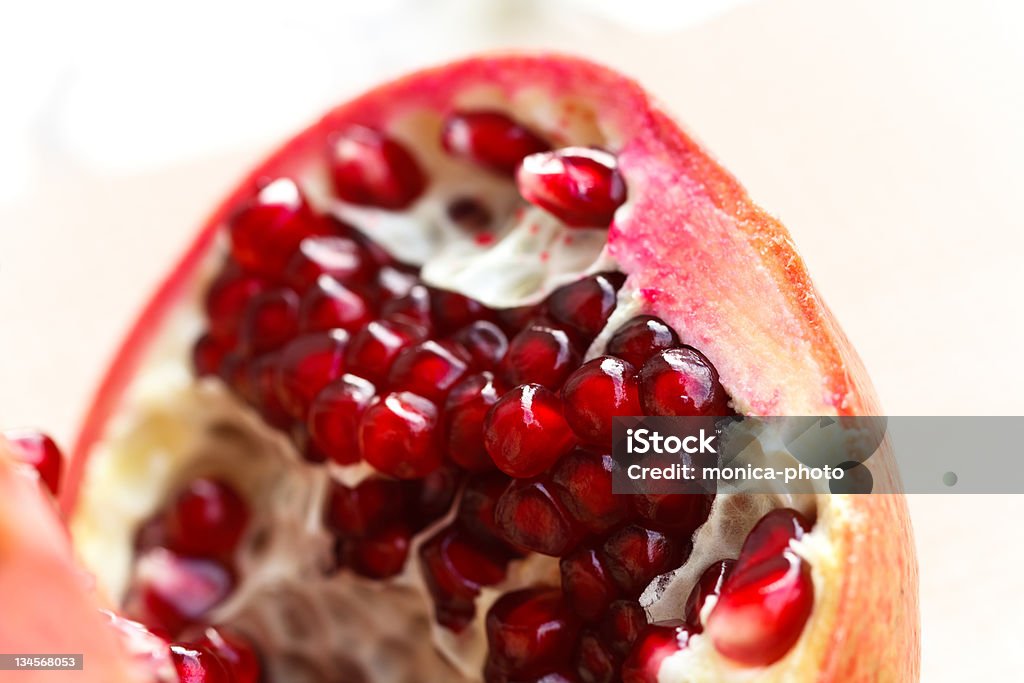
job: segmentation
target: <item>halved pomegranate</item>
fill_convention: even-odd
[[[253,171],[213,216],[142,315],[105,380],[76,445],[60,500],[83,560],[126,614],[166,639],[164,668],[183,681],[662,681],[912,681],[918,674],[916,571],[904,501],[898,496],[612,494],[611,419],[617,415],[869,415],[879,410],[862,367],[816,294],[786,233],[632,81],[587,61],[555,56],[502,56],[469,60],[409,76],[332,110]],[[870,461],[876,482],[894,477],[884,451]]]

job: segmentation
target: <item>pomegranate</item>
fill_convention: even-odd
[[[913,681],[918,671],[916,573],[904,500],[896,495],[620,495],[612,492],[611,423],[614,416],[871,415],[879,409],[858,360],[813,289],[786,233],[633,82],[603,67],[565,56],[502,56],[472,59],[405,77],[332,110],[253,171],[214,214],[133,328],[89,412],[61,485],[51,456],[21,455],[59,495],[77,550],[103,592],[90,593],[74,569],[43,487],[26,485],[25,466],[0,462],[1,507],[0,556],[0,589],[6,597],[32,581],[62,596],[62,619],[28,606],[0,625],[2,650],[26,649],[59,632],[48,652],[84,633],[67,651],[87,650],[87,662],[110,662],[102,680],[255,681],[742,681]],[[895,478],[884,443],[869,465],[876,482]],[[25,530],[38,518],[46,532],[46,546]],[[108,597],[125,616],[101,616]]]

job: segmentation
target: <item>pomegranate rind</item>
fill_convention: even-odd
[[[172,305],[185,296],[230,212],[266,177],[297,174],[322,155],[329,133],[351,123],[387,128],[388,122],[416,110],[447,112],[469,91],[484,89],[512,100],[524,93],[587,108],[618,157],[619,168],[629,187],[630,200],[619,210],[609,232],[608,248],[642,298],[644,312],[659,316],[678,331],[683,342],[698,347],[714,363],[737,411],[749,415],[877,415],[880,411],[864,367],[813,286],[785,228],[752,201],[737,181],[701,148],[637,83],[607,68],[577,58],[551,54],[509,54],[474,58],[415,73],[373,90],[333,110],[285,144],[251,172],[213,214],[140,315],[116,355],[87,414],[73,451],[61,504],[68,514],[73,510],[88,453],[101,436]],[[844,681],[916,681],[919,676],[919,623],[916,562],[905,500],[899,495],[819,496],[818,527],[830,540],[828,557],[815,557],[816,606],[801,640],[787,656],[761,673],[759,680]],[[874,479],[884,484],[896,479],[887,443],[870,461]]]

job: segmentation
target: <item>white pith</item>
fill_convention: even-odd
[[[344,665],[341,656],[358,665],[376,682],[480,680],[486,649],[482,617],[498,595],[522,586],[559,583],[557,560],[537,555],[512,563],[506,582],[484,590],[477,602],[477,620],[459,636],[437,625],[417,561],[417,547],[444,519],[417,535],[404,574],[387,581],[363,580],[347,570],[325,577],[332,544],[321,522],[322,500],[330,477],[352,486],[374,472],[369,465],[317,467],[303,462],[287,436],[269,427],[216,379],[194,380],[188,355],[203,326],[201,296],[222,259],[223,244],[210,255],[205,275],[195,281],[193,295],[178,302],[122,399],[121,407],[92,451],[71,529],[84,561],[115,599],[122,598],[129,581],[136,527],[159,509],[178,486],[198,475],[217,475],[230,482],[251,501],[274,500],[274,506],[252,504],[254,517],[238,555],[238,584],[231,597],[210,615],[211,621],[234,624],[275,657],[269,663],[281,681],[330,681]],[[406,212],[390,212],[347,205],[332,199],[321,168],[299,179],[312,204],[359,227],[398,258],[423,266],[423,278],[432,285],[457,291],[496,308],[539,302],[547,293],[582,274],[616,269],[604,248],[605,230],[569,229],[541,209],[521,206],[512,183],[445,156],[436,145],[414,146],[433,182],[427,194]],[[752,525],[772,508],[790,506],[813,516],[822,512],[813,494],[797,499],[781,495],[718,496],[707,523],[695,533],[693,553],[684,566],[654,581],[640,598],[652,622],[680,618],[689,592],[702,571],[714,561],[735,556]],[[755,681],[759,672],[729,664],[699,635],[687,649],[665,660],[659,681]],[[445,216],[446,200],[469,195],[480,199],[505,220],[495,232],[495,242],[482,246]],[[614,330],[645,309],[645,302],[628,284],[619,293],[619,305],[586,356],[600,355]],[[829,562],[828,536],[815,528],[798,548],[811,562],[816,590],[821,590],[817,561]],[[438,120],[432,116],[406,118],[396,129],[407,140],[437,139]],[[530,123],[545,114],[534,102],[514,115]],[[765,453],[767,459],[792,458],[782,449]],[[589,144],[606,141],[593,130],[584,139]],[[803,647],[799,644],[776,667]]]

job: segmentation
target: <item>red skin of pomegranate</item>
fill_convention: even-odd
[[[738,413],[750,415],[882,415],[863,366],[816,291],[784,227],[752,202],[738,182],[706,153],[635,82],[594,63],[559,55],[505,55],[471,59],[416,73],[376,89],[333,110],[258,165],[214,213],[180,262],[172,269],[125,339],[89,410],[73,451],[60,505],[72,515],[88,453],[105,431],[154,336],[165,326],[170,308],[189,294],[219,231],[235,208],[252,195],[261,178],[293,175],[321,155],[330,135],[350,123],[379,127],[413,109],[450,110],[459,94],[480,87],[512,98],[522,90],[591,103],[603,126],[624,142],[616,151],[617,166],[629,189],[629,212],[618,211],[609,229],[608,248],[644,301],[645,312],[662,319],[711,360]],[[762,671],[758,680],[871,681],[915,681],[919,675],[919,619],[917,601],[917,570],[905,500],[900,495],[836,496],[821,498],[815,531],[828,539],[829,561],[812,566],[816,597],[813,611],[796,646],[775,664]],[[890,486],[897,480],[886,441],[869,465],[876,482]]]

